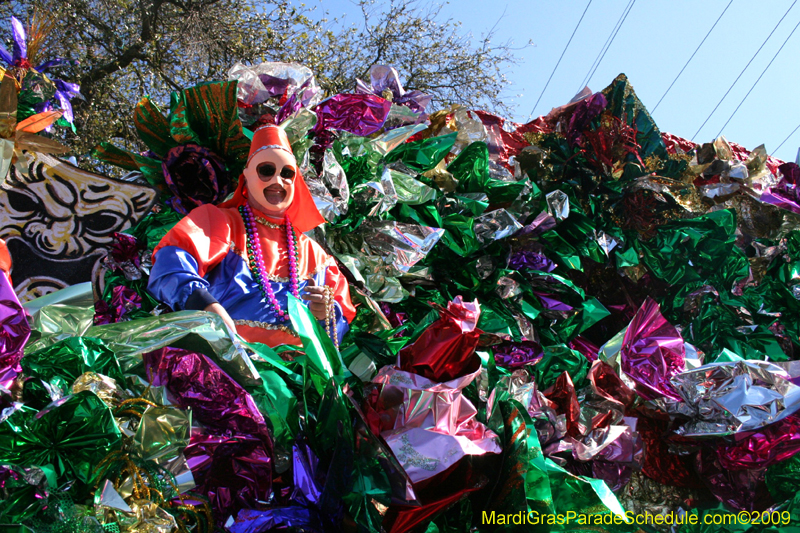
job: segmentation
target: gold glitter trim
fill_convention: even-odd
[[[245,325],[251,327],[255,327],[268,330],[278,330],[288,334],[299,339],[299,335],[290,328],[286,326],[281,325],[277,325],[264,322],[247,320],[237,319],[233,321],[237,325]]]
[[[259,216],[255,216],[256,222],[266,227],[274,229],[281,229],[285,227],[285,224],[277,224],[269,221],[264,218]]]

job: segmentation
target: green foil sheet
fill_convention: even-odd
[[[71,387],[75,380],[86,372],[93,372],[106,375],[120,383],[124,383],[124,377],[114,352],[107,347],[103,341],[89,337],[71,337],[58,342],[50,346],[26,355],[20,362],[25,375],[46,381],[50,381],[54,378],[60,378]],[[68,388],[63,391],[68,394]]]
[[[403,144],[399,146],[387,154],[384,158],[386,163],[391,163],[397,161],[401,161],[407,167],[419,173],[422,173],[433,169],[450,151],[456,141],[457,133],[449,134]]]
[[[74,479],[90,486],[95,480],[95,468],[106,455],[120,445],[120,433],[109,408],[92,392],[84,391],[52,403],[35,416],[29,411],[21,410],[17,411],[0,424],[0,438],[6,445],[0,448],[0,462],[8,462],[23,466],[47,466],[54,470],[59,484]]]

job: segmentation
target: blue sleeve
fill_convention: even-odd
[[[196,260],[191,254],[176,246],[166,246],[159,249],[154,257],[154,264],[151,270],[148,286],[148,291],[156,299],[169,305],[174,311],[187,309],[187,301],[196,292],[199,297],[191,298],[195,301],[213,303],[214,299],[209,295],[210,284],[198,274],[198,265]]]

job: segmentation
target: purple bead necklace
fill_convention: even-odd
[[[247,234],[247,250],[251,272],[259,285],[262,295],[273,308],[280,321],[287,322],[289,318],[288,311],[282,310],[267,277],[256,224],[256,219],[248,203],[244,203],[239,209]],[[288,216],[285,217],[286,239],[288,248],[291,292],[296,298],[300,298],[297,268],[297,251],[296,244],[297,238],[290,220]]]

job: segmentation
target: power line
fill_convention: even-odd
[[[799,21],[776,53],[762,72],[739,104],[726,122],[722,127],[717,135],[718,138],[724,129],[728,124],[752,91],[785,46],[785,45],[800,25],[800,21]]]
[[[655,111],[668,93],[689,64],[720,20],[725,13],[733,2],[733,0],[730,1],[717,19],[701,42],[687,61],[686,63],[672,82],[661,98],[653,109],[652,113],[656,112]]]
[[[565,47],[543,89],[533,108],[529,118],[533,117],[535,111],[540,101],[555,73],[569,46],[588,9],[592,2],[592,0],[589,1]]]
[[[590,83],[592,78],[599,67],[608,50],[613,43],[614,39],[624,23],[627,17],[636,1],[637,0],[632,0],[629,7],[615,33],[614,33],[608,46],[603,53],[594,69],[586,83],[587,86]]]
[[[691,140],[693,141],[716,111],[724,100],[728,95],[744,73],[769,40],[774,33],[796,3],[798,1],[795,0],[790,6],[758,49],[748,62],[712,111],[702,124],[694,135]]]
[[[629,0],[629,2],[624,9],[611,31],[605,42],[599,51],[597,56],[591,65],[577,92],[580,92],[586,85],[588,79],[598,61],[611,40],[617,28],[621,23],[625,15],[633,0]]]
[[[796,132],[800,129],[800,124],[798,124],[798,126],[782,141],[778,147],[774,149],[770,155],[771,156],[775,154],[794,134]]]

